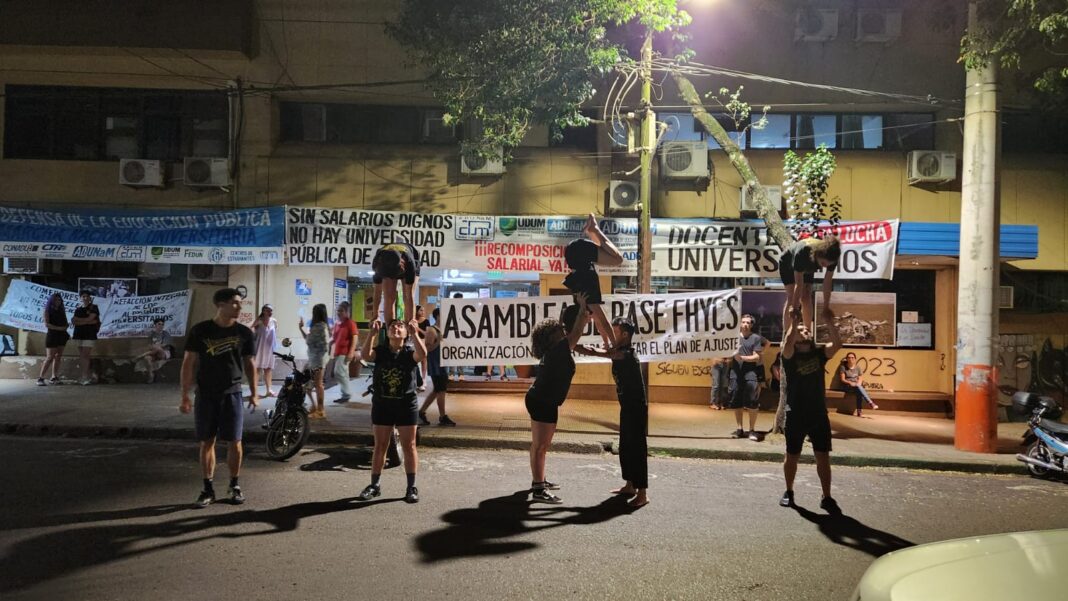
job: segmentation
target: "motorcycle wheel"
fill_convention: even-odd
[[[1028,448],[1027,455],[1030,458],[1047,463],[1051,463],[1051,458],[1048,450],[1041,441],[1037,441]],[[1050,470],[1043,467],[1031,464],[1026,464],[1028,470],[1031,476],[1038,478],[1045,478],[1049,477]]]
[[[310,431],[308,416],[304,408],[298,409],[289,409],[274,419],[267,434],[266,445],[268,456],[279,461],[287,460],[299,452],[306,442]]]

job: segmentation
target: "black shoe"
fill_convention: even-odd
[[[417,487],[413,486],[407,489],[404,499],[405,502],[411,504],[418,503],[419,499],[419,495]]]
[[[357,499],[361,501],[368,501],[381,495],[381,491],[379,486],[375,485],[369,485],[358,495]]]
[[[431,425],[431,423],[427,418],[426,414],[424,413],[419,413],[418,415],[419,421],[419,425],[422,426],[427,426]]]
[[[543,488],[538,488],[533,491],[532,496],[532,501],[549,504],[561,504],[563,503],[562,499]]]
[[[739,428],[732,433],[731,438],[737,439],[741,439],[746,437],[746,433],[743,429]]]
[[[349,402],[350,398],[352,397],[348,395],[344,395],[336,399],[332,402],[340,404]]]
[[[52,377],[49,381],[50,384],[55,385],[61,385],[62,381],[58,378],[56,377]]]
[[[779,501],[779,505],[783,507],[790,507],[794,506],[794,492],[791,490],[786,490],[783,494]]]
[[[838,515],[842,513],[841,509],[835,500],[831,497],[824,497],[820,503],[820,508],[830,514],[834,515]]]
[[[245,503],[245,497],[239,485],[229,488],[230,500],[232,504],[239,505]]]
[[[531,490],[534,491],[539,488],[547,490],[560,490],[560,485],[546,480],[533,486],[532,486]]]
[[[45,382],[44,378],[38,378],[36,384],[38,386],[46,386],[46,382]]]
[[[204,508],[211,504],[216,500],[214,491],[207,491],[205,490],[200,493],[194,504],[194,508]]]
[[[444,415],[439,418],[438,426],[446,426],[450,427],[458,425],[446,415]]]

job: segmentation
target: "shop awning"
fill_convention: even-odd
[[[955,223],[901,222],[899,232],[898,255],[943,256],[960,257],[960,225]],[[1038,227],[1034,225],[1000,225],[1000,257],[1007,260],[1020,259],[1035,259],[1038,255]]]
[[[134,210],[118,210],[87,208],[52,210],[0,207],[0,256],[78,260],[147,262],[196,264],[282,264],[285,230],[285,207],[276,206],[226,211]]]

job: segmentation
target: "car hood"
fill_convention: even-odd
[[[956,600],[981,601],[991,599],[1064,600],[1068,589],[1068,529],[1034,531],[975,537],[926,544],[893,552],[873,562],[861,580],[853,597],[866,601],[933,601]]]

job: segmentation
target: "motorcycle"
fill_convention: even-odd
[[[308,412],[304,406],[305,399],[310,387],[312,379],[309,369],[300,370],[296,368],[293,355],[274,352],[274,355],[292,367],[292,373],[286,377],[277,397],[277,401],[274,408],[265,412],[265,422],[262,427],[267,431],[266,442],[266,451],[271,458],[281,461],[291,458],[304,446],[308,439],[310,431]],[[282,346],[289,346],[285,339]]]
[[[1062,413],[1060,405],[1050,397],[1022,391],[1014,394],[1012,400],[1014,410],[1023,415],[1032,414],[1028,421],[1029,429],[1024,433],[1022,445],[1027,447],[1026,453],[1017,454],[1016,458],[1025,464],[1030,474],[1038,478],[1048,478],[1054,473],[1063,474],[1068,472],[1068,425],[1055,421]]]

